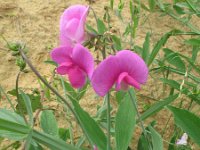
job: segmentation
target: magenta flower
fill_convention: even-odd
[[[84,42],[85,38],[85,33],[84,31],[86,18],[88,13],[89,7],[88,7],[81,5],[74,5],[65,10],[61,17],[60,22],[60,44],[63,45],[69,45],[73,47],[74,44],[78,43],[82,44]]]
[[[71,83],[74,88],[79,88],[83,87],[86,82],[88,76],[91,80],[92,73],[93,75],[94,65],[94,61],[92,56],[88,50],[88,49],[84,47],[80,44],[77,44],[73,47],[75,48],[68,47],[70,46],[63,46],[53,49],[51,53],[51,58],[59,65],[56,70],[58,74],[64,75],[68,75],[70,83]]]
[[[100,63],[99,65],[94,72],[92,78],[91,82],[94,89],[98,95],[103,96],[107,94],[114,84],[116,85],[116,89],[117,91],[121,89],[123,90],[127,90],[129,85],[130,85],[136,88],[136,89],[140,89],[140,84],[144,84],[146,82],[148,75],[148,69],[145,63],[142,58],[135,53],[128,50],[123,50],[119,52],[114,56],[110,56]]]

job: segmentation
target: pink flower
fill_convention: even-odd
[[[187,143],[188,137],[187,133],[184,133],[181,138],[182,139],[178,139],[176,143],[176,145],[187,145],[188,141]]]
[[[51,58],[59,65],[57,68],[57,73],[63,75],[68,75],[70,83],[71,83],[74,88],[79,88],[83,87],[86,82],[87,78],[87,77],[91,78],[94,68],[94,61],[92,56],[89,52],[87,48],[83,47],[81,44],[77,44],[73,47],[75,48],[72,48],[68,46],[63,46],[53,49],[51,53]]]
[[[92,78],[91,82],[94,89],[98,95],[103,96],[107,94],[114,84],[116,85],[116,89],[117,91],[121,89],[126,90],[127,90],[129,85],[130,85],[136,88],[136,89],[140,89],[140,84],[144,84],[146,82],[148,75],[148,69],[145,63],[140,56],[139,56],[135,53],[128,50],[123,50],[119,52],[114,56],[110,56],[99,64],[99,65],[94,72]]]
[[[86,18],[88,13],[89,7],[88,7],[81,5],[74,5],[65,10],[61,17],[60,22],[60,44],[63,45],[67,45],[72,46],[77,43],[83,44],[82,43],[84,42],[85,38],[85,34],[84,30]]]
[[[93,147],[93,150],[98,150],[97,146],[95,144]]]

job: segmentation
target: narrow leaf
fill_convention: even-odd
[[[163,50],[165,53],[165,57],[164,55],[165,59],[163,59],[168,61],[168,63],[169,63],[177,68],[177,69],[183,71],[184,73],[186,69],[185,64],[180,57],[181,56],[177,53],[167,48],[164,48]]]
[[[27,95],[22,91],[20,91],[22,98],[24,101],[25,105],[29,118],[29,122],[32,127],[33,124],[33,115],[31,103],[29,96]]]
[[[163,143],[161,135],[152,127],[150,126],[148,127],[151,133],[152,140],[153,150],[163,150]]]
[[[116,37],[118,36],[112,35],[112,39],[114,44],[114,49],[119,50],[121,50],[122,49],[121,42],[120,38]]]
[[[153,11],[154,11],[154,9],[156,5],[155,0],[148,0],[150,10]]]
[[[82,125],[83,129],[84,132],[89,139],[92,143],[92,144],[97,146],[99,150],[105,150],[106,148],[106,137],[105,135],[98,125],[94,120],[87,112],[82,109],[77,101],[73,100],[72,101],[74,108],[74,110],[79,117],[79,123]]]
[[[134,128],[136,123],[136,119],[135,116],[136,114],[132,103],[131,102],[130,98],[128,94],[126,94],[126,95],[122,102],[121,102],[116,115],[115,127],[115,131],[116,147],[117,150],[124,150],[128,148],[130,141],[132,137]]]
[[[35,130],[33,130],[33,132],[32,136],[34,140],[48,147],[53,150],[81,150],[79,149],[74,147],[68,144],[67,144],[62,140],[48,134],[42,133]]]
[[[146,35],[145,41],[143,45],[142,57],[147,64],[148,61],[150,47],[150,35],[149,31]]]
[[[99,19],[97,21],[97,27],[99,34],[103,34],[106,30],[106,27],[103,21]]]
[[[170,106],[168,107],[171,112],[172,110],[173,116],[174,114],[175,123],[187,133],[194,141],[196,143],[199,145],[200,145],[200,129],[199,131],[200,123],[200,118],[194,114],[188,111],[188,110],[181,109],[174,107]]]
[[[54,115],[52,110],[44,110],[41,115],[40,120],[40,125],[44,132],[54,136],[58,136],[58,127],[57,122]]]
[[[164,46],[170,36],[170,33],[166,33],[165,35],[161,37],[161,39],[157,42],[152,51],[149,58],[148,62],[148,66],[150,66],[153,61],[161,48]]]
[[[178,94],[174,95],[173,95],[166,98],[161,101],[160,101],[156,103],[148,109],[141,115],[141,119],[144,120],[150,116],[151,116],[162,109],[163,109],[164,106],[166,106],[175,100],[178,96]]]

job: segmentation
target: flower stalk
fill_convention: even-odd
[[[111,123],[110,108],[110,97],[109,92],[105,97],[105,99],[107,103],[107,150],[111,150],[111,143],[110,140],[111,142],[110,138],[111,136],[110,135]]]

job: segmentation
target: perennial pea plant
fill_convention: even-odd
[[[155,45],[151,51],[150,42],[151,35],[148,31],[142,48],[135,43],[136,31],[139,26],[140,12],[144,9],[151,13],[160,11],[174,18],[178,18],[171,9],[170,4],[166,4],[156,0],[149,0],[149,5],[148,7],[140,1],[136,3],[130,1],[129,5],[131,19],[126,28],[123,35],[119,35],[111,31],[112,24],[110,14],[114,9],[114,0],[110,0],[110,7],[106,7],[104,17],[104,21],[97,17],[94,10],[88,6],[80,5],[73,5],[66,9],[61,16],[60,21],[59,45],[50,52],[51,61],[47,61],[55,66],[55,75],[50,83],[36,70],[29,60],[24,52],[25,46],[16,45],[14,51],[7,41],[8,48],[16,53],[18,58],[24,62],[16,64],[20,67],[20,72],[17,77],[15,90],[8,92],[17,98],[17,106],[16,109],[6,92],[0,86],[0,99],[3,92],[13,110],[0,109],[0,136],[4,138],[13,139],[13,134],[16,141],[24,141],[19,146],[27,150],[31,149],[42,150],[47,147],[53,150],[79,150],[83,149],[104,150],[125,150],[129,149],[146,150],[161,150],[166,149],[166,143],[169,150],[190,149],[190,143],[194,144],[187,139],[191,139],[196,145],[200,145],[200,133],[199,129],[200,123],[200,119],[193,109],[195,105],[199,107],[200,101],[200,93],[198,87],[200,81],[199,77],[193,74],[193,68],[197,75],[200,75],[199,67],[196,62],[200,48],[200,42],[199,38],[186,40],[192,47],[192,58],[191,58],[167,48],[163,49],[165,58],[158,60],[156,56],[171,36],[190,35],[200,36],[198,32],[186,32],[179,30],[173,30],[165,34]],[[44,94],[37,93],[27,94],[19,87],[20,75],[25,69],[26,63],[38,77],[43,88],[51,90],[46,93],[48,101],[56,98],[58,103],[64,108],[64,111],[56,110],[66,114],[70,127],[60,128],[56,118],[51,108],[43,105]],[[161,100],[158,98],[146,97],[157,101],[146,110],[144,109],[142,114],[138,109],[137,95],[134,89],[138,92],[142,91],[142,85],[146,83],[150,74],[155,71],[162,72],[163,78],[160,79],[164,86],[168,85],[170,89],[169,95],[164,95]],[[169,133],[172,139],[166,139],[165,134],[172,115],[169,116],[161,135],[156,129],[156,121],[150,117],[165,108],[172,112],[175,119],[174,130],[174,134]],[[97,96],[104,98],[102,105],[98,104],[96,116],[92,116],[82,108],[80,103],[79,103],[87,90],[87,86],[91,86]],[[191,12],[184,15],[198,14],[199,11],[191,1],[187,0],[187,2],[177,1],[173,3],[175,11],[182,15],[186,7]],[[87,23],[87,17],[92,9],[97,25],[97,30]],[[115,12],[120,21],[123,21],[123,17],[122,12],[125,5],[124,1],[120,0],[117,10]],[[189,107],[184,108],[183,101],[180,96],[184,95],[191,100]],[[171,79],[169,75],[173,72],[184,79],[181,82]],[[77,130],[77,126],[72,126],[75,121],[82,130],[76,137],[73,134],[73,130]],[[138,141],[136,141],[138,134],[133,134],[134,129],[142,128]],[[124,39],[129,39],[130,49],[124,49]],[[39,120],[42,132],[35,130],[36,120]],[[116,112],[112,110],[112,101],[117,100]],[[153,121],[147,125],[146,118]],[[98,53],[97,57],[98,61],[93,56],[94,53]],[[63,88],[64,96],[58,92]],[[99,59],[99,51],[102,55],[102,60]],[[194,31],[190,24],[186,24]],[[37,117],[41,114],[40,120]],[[183,21],[181,17],[178,21]],[[97,103],[101,103],[99,99]],[[176,99],[178,101],[173,104]],[[133,138],[135,142],[131,142]]]

